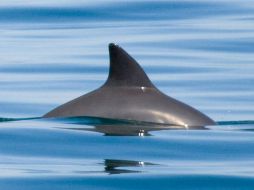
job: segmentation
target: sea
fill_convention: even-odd
[[[254,190],[254,1],[228,0],[157,0],[139,0],[135,1],[97,0],[90,1],[80,0],[37,0],[0,0],[0,190],[76,190],[91,189],[106,190],[110,189],[125,190],[166,190],[170,189],[193,190]],[[157,131],[151,124],[145,134],[143,130],[136,133],[126,131],[121,134],[113,134],[95,126],[102,125],[123,126],[127,129],[147,127],[142,121],[121,121],[114,118],[100,118],[86,117],[51,119],[40,118],[46,113],[54,108],[101,86],[107,78],[109,67],[108,43],[117,43],[138,61],[156,87],[167,95],[193,106],[216,121],[217,125],[204,127],[205,129],[177,129],[163,128]]]

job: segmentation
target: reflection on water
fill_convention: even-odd
[[[131,120],[111,119],[95,117],[70,117],[68,118],[62,118],[44,119],[42,120],[46,120],[50,121],[67,123],[71,124],[75,124],[74,126],[70,127],[64,127],[65,129],[80,130],[92,131],[102,133],[108,136],[115,136],[113,135],[122,136],[120,135],[127,136],[150,136],[149,131],[166,130],[181,129],[185,129],[185,127],[183,126],[170,125],[164,124],[160,124],[148,122],[139,121]],[[87,127],[88,124],[91,127]],[[202,129],[201,126],[200,129]]]
[[[122,160],[113,160],[107,159],[104,161],[105,167],[105,172],[110,174],[114,174],[131,173],[139,173],[142,171],[127,169],[121,169],[126,167],[131,167],[137,169],[139,168],[137,167],[143,167],[151,165],[155,165],[154,164],[140,161]]]
[[[156,166],[155,164],[141,161],[124,160],[106,159],[105,158],[104,162],[96,163],[90,160],[77,160],[73,162],[68,160],[60,159],[57,160],[46,158],[44,163],[40,166],[41,160],[31,159],[27,159],[30,161],[25,161],[24,158],[16,158],[16,162],[10,161],[5,161],[5,164],[0,164],[0,170],[5,173],[0,174],[0,178],[10,176],[38,176],[42,175],[44,176],[57,175],[61,176],[70,175],[81,175],[86,176],[92,174],[100,175],[109,174],[115,174],[136,173],[147,172],[146,166]]]
[[[35,121],[46,122],[48,124],[64,124],[56,127],[54,126],[53,128],[74,130],[81,131],[88,131],[101,133],[107,136],[151,136],[150,132],[164,130],[216,130],[239,131],[237,130],[246,131],[254,131],[254,120],[224,121],[216,121],[217,125],[212,126],[196,127],[194,126],[186,128],[185,126],[177,125],[160,124],[156,123],[132,120],[114,119],[95,117],[91,117],[82,116],[78,117],[54,118],[44,118],[40,117],[28,118],[0,118],[0,123],[8,122],[27,121]]]
[[[102,133],[109,136],[115,135],[132,136],[150,136],[149,131],[166,130],[182,129],[186,129],[186,126],[176,125],[163,124],[148,122],[131,120],[115,119],[104,118],[96,117],[91,117],[82,116],[78,117],[55,118],[43,118],[39,117],[29,118],[0,118],[0,122],[22,121],[29,120],[37,120],[49,122],[54,122],[68,124],[74,124],[74,125],[59,127],[65,129],[92,131]],[[207,129],[204,127],[193,127],[187,129]]]

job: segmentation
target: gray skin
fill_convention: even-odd
[[[45,118],[67,117],[86,116],[119,119],[141,121],[162,124],[180,126],[184,128],[197,128],[210,125],[215,125],[215,122],[207,116],[195,109],[187,105],[164,94],[155,87],[138,63],[126,52],[119,46],[112,43],[109,45],[110,65],[108,78],[104,85],[97,89],[62,105],[54,109],[43,116]]]

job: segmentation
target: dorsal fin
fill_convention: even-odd
[[[130,55],[117,45],[110,42],[109,46],[110,62],[110,66],[108,78],[104,86],[119,86],[150,87],[154,87],[154,86],[144,71],[137,62],[137,61],[133,59]]]

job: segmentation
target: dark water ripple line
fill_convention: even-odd
[[[99,117],[83,116],[79,116],[81,117],[73,117],[53,118],[34,117],[16,118],[8,118],[0,117],[0,122],[18,121],[27,120],[36,120],[38,119],[46,121],[58,122],[62,122],[72,124],[87,124],[85,125],[94,124],[106,124],[104,125],[113,124],[125,124],[134,125],[132,124],[139,125],[156,125],[167,126],[171,124],[164,124],[156,123],[141,121],[130,120],[118,119],[107,118]],[[218,126],[229,125],[245,125],[254,124],[254,120],[237,120],[233,121],[216,121],[216,122]]]
[[[41,117],[36,117],[22,118],[6,118],[0,117],[0,123],[3,122],[17,121],[30,120],[41,119]]]
[[[82,20],[83,21],[87,20],[94,21],[99,19],[104,21],[108,20],[117,21],[128,21],[132,19],[145,21],[146,20],[159,20],[168,19],[172,20],[181,19],[197,18],[218,15],[232,14],[239,13],[246,14],[246,12],[251,12],[251,10],[232,4],[223,3],[191,2],[183,1],[185,2],[163,2],[161,1],[157,2],[146,1],[142,2],[128,2],[116,4],[114,3],[92,7],[79,6],[65,7],[4,7],[0,9],[0,22],[16,22],[20,21],[27,22],[44,22],[42,21],[51,22],[58,21],[62,22],[69,21],[73,22]]]
[[[26,187],[27,190],[34,189],[35,186],[37,190],[46,189],[68,189],[68,187],[72,187],[77,190],[90,189],[107,189],[126,190],[133,189],[133,185],[135,184],[135,189],[145,190],[154,189],[168,190],[169,189],[194,190],[198,189],[201,190],[213,189],[222,190],[227,190],[231,189],[238,190],[250,190],[254,186],[254,182],[253,177],[245,176],[234,176],[218,175],[220,174],[214,175],[160,175],[128,175],[118,176],[114,175],[108,176],[103,176],[99,175],[95,176],[59,176],[53,177],[27,178],[25,181],[24,178],[6,178],[0,179],[0,186],[4,189],[9,189],[16,190],[23,189],[19,187]]]
[[[237,121],[217,121],[217,125],[223,126],[224,125],[247,125],[254,124],[254,120],[241,120]]]
[[[171,124],[162,124],[150,122],[142,121],[131,120],[123,119],[116,119],[99,117],[85,116],[81,116],[79,117],[73,117],[53,118],[48,118],[38,117],[18,118],[6,118],[0,117],[0,122],[18,121],[27,120],[36,120],[38,119],[42,121],[58,122],[63,123],[71,124],[88,125],[117,125],[121,124],[128,125],[152,125],[150,126],[156,125],[167,126]]]

